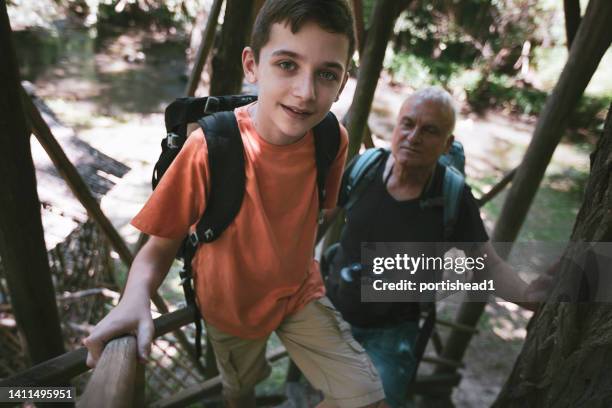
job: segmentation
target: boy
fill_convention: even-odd
[[[244,145],[246,183],[244,200],[240,212],[218,240],[200,247],[193,260],[194,284],[199,308],[206,320],[207,332],[216,355],[227,405],[231,407],[254,407],[253,387],[270,373],[270,369],[265,359],[266,342],[271,332],[275,330],[293,359],[313,385],[325,393],[324,406],[357,407],[382,406],[384,396],[379,377],[361,346],[351,337],[349,328],[324,295],[324,287],[315,263],[311,260],[316,228],[318,202],[312,128],[321,121],[339,95],[347,79],[347,65],[354,48],[351,12],[344,0],[268,0],[255,21],[251,47],[244,48],[242,60],[246,80],[258,85],[259,101],[234,111]],[[124,332],[137,332],[139,354],[143,359],[148,355],[153,329],[149,306],[150,295],[159,287],[184,237],[205,210],[209,175],[207,151],[203,131],[194,131],[145,206],[131,223],[152,237],[134,260],[122,301],[94,329],[84,342],[89,350],[88,365],[93,366],[102,352],[104,342]],[[335,204],[347,148],[347,131],[342,128],[340,148],[326,183],[327,196],[322,208],[332,208]]]

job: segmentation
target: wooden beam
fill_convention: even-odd
[[[516,174],[518,167],[516,167],[509,172],[505,174],[501,180],[495,185],[486,193],[477,200],[478,206],[481,207],[498,195],[513,179]]]
[[[250,23],[252,20],[252,13],[254,9],[254,0],[227,0],[225,10],[224,22],[222,28],[220,44],[212,60],[213,73],[211,78],[210,91],[210,95],[227,95],[240,93],[242,86],[243,70],[241,62],[241,55],[251,28]]]
[[[194,64],[185,92],[187,96],[194,96],[198,86],[201,76],[204,67],[213,44],[217,26],[218,19],[223,2],[223,0],[215,0],[211,8],[203,34],[201,44],[199,45]]]
[[[347,129],[350,136],[347,161],[359,152],[377,84],[379,79],[387,46],[396,20],[403,6],[401,1],[393,0],[377,0],[374,6],[368,37],[363,48],[363,57],[360,64],[355,94],[347,115]]]
[[[565,17],[566,37],[567,47],[569,51],[570,49],[575,37],[579,27],[581,21],[581,17],[580,0],[564,0],[564,11]]]
[[[0,244],[0,255],[3,264],[12,306],[19,329],[25,340],[27,352],[32,363],[37,363],[61,354],[65,351],[43,232],[40,201],[37,194],[35,172],[29,142],[29,127],[20,96],[21,88],[17,62],[12,40],[12,33],[4,0],[0,0],[0,74],[0,159]]]
[[[360,59],[365,40],[365,31],[363,13],[363,4],[362,0],[352,0],[351,4],[354,17],[354,26],[356,45],[356,50],[358,51]]]
[[[6,379],[0,381],[0,387],[19,386],[39,386],[56,384],[56,383],[68,381],[74,377],[89,370],[86,364],[87,349],[83,347],[76,350],[68,352],[62,355],[43,362],[31,368]],[[170,313],[161,316],[154,320],[155,330],[155,338],[176,330],[192,322],[194,309],[190,307],[186,307]]]

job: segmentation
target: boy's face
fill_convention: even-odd
[[[347,66],[349,42],[345,35],[327,32],[315,23],[306,22],[296,34],[292,33],[289,25],[278,23],[272,25],[268,42],[260,49],[259,62],[255,62],[253,51],[248,46],[243,52],[243,65],[247,81],[258,84],[258,102],[255,106],[255,126],[259,133],[270,142],[277,144],[287,144],[297,141],[309,130],[321,121],[339,95],[347,79]]]

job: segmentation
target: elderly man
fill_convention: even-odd
[[[448,243],[443,251],[456,247],[464,251],[468,256],[486,258],[486,268],[496,283],[497,294],[507,299],[539,300],[544,295],[537,291],[541,285],[530,287],[497,255],[490,242],[482,221],[476,201],[466,184],[458,195],[458,209],[450,236],[445,229],[442,206],[424,206],[423,202],[443,195],[444,176],[447,169],[438,160],[452,145],[456,115],[453,100],[447,92],[439,88],[431,87],[416,92],[407,99],[401,109],[393,133],[390,153],[386,151],[375,169],[375,176],[360,194],[360,198],[347,211],[339,248],[330,261],[326,283],[328,296],[352,327],[352,335],[366,349],[382,378],[387,402],[393,407],[399,407],[405,402],[407,385],[414,374],[415,362],[413,351],[418,332],[419,304],[414,302],[361,302],[360,285],[347,284],[346,268],[361,263],[361,242],[409,242]]]

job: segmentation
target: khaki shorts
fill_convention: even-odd
[[[289,355],[312,385],[324,393],[326,404],[344,408],[361,407],[384,399],[384,394],[380,378],[365,351],[357,341],[352,337],[349,324],[344,321],[328,299],[324,297],[310,303],[297,313],[286,318],[277,329],[276,333],[284,345]],[[227,397],[238,397],[252,390],[255,385],[267,377],[271,370],[265,356],[267,338],[253,340],[240,338],[226,334],[207,324],[207,332],[216,356],[219,370],[221,374],[224,392]]]

